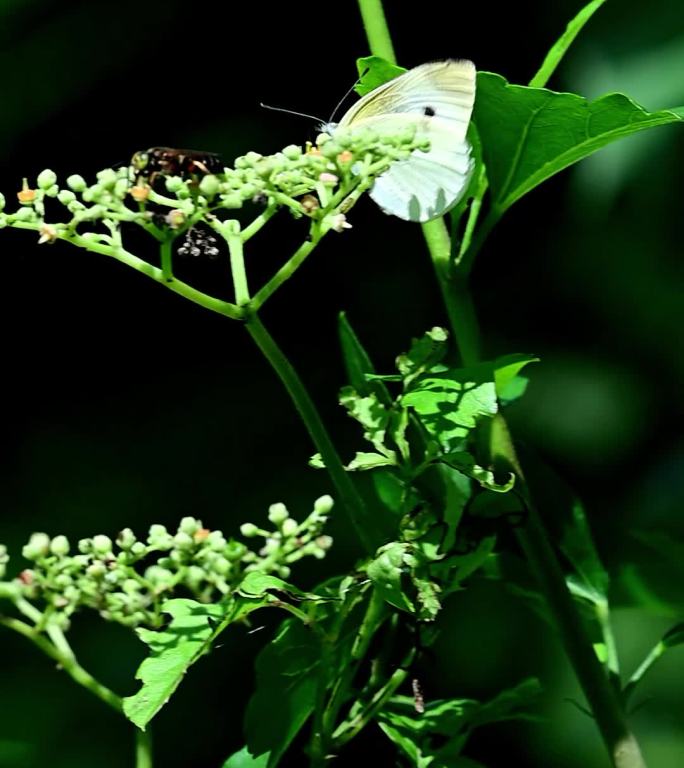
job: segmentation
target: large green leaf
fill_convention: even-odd
[[[164,630],[156,631],[139,628],[137,634],[150,650],[150,655],[141,664],[135,676],[144,683],[137,693],[123,700],[124,713],[133,723],[143,730],[175,691],[189,667],[208,651],[214,638],[232,621],[248,613],[251,607],[243,601],[231,601],[227,604],[202,604],[190,599],[174,599],[164,603],[163,610],[171,615],[172,620]]]
[[[269,758],[269,754],[265,753],[256,758],[251,755],[246,745],[239,751],[230,756],[223,764],[223,768],[267,768]]]
[[[136,674],[143,684],[137,693],[123,700],[124,713],[135,725],[144,730],[147,724],[157,713],[178,687],[189,667],[210,650],[212,644],[218,635],[231,624],[242,619],[253,611],[278,600],[268,592],[275,591],[300,600],[321,600],[320,596],[304,593],[276,577],[253,571],[245,576],[234,596],[218,604],[205,604],[189,599],[173,599],[164,603],[163,610],[172,616],[171,622],[163,630],[155,631],[141,628],[137,630],[139,637],[150,648],[150,655],[141,664]]]
[[[479,71],[474,117],[482,143],[494,210],[501,214],[522,196],[553,175],[616,140],[649,128],[684,121],[684,108],[648,112],[622,93],[609,94],[590,102],[578,95],[510,84],[498,74]]]
[[[313,712],[316,690],[320,673],[321,645],[318,635],[310,628],[295,620],[286,620],[275,637],[260,653],[256,663],[257,683],[246,712],[245,726],[248,746],[251,754],[257,757],[265,753],[270,753],[267,763],[268,768],[276,766],[282,755]]]

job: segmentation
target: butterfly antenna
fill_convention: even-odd
[[[260,103],[260,107],[269,110],[306,118],[314,120],[320,123],[324,122],[318,117],[308,114],[295,111],[288,109],[271,106],[264,103]]]
[[[341,99],[336,106],[333,111],[328,122],[328,124],[332,123],[335,116],[338,112],[342,105],[346,100],[352,92],[360,83],[365,76],[369,70],[367,67],[361,74],[358,79],[354,82]]]

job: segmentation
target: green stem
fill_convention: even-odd
[[[24,622],[11,617],[0,617],[0,624],[19,633],[29,640],[44,653],[51,658],[77,683],[89,691],[120,714],[123,714],[122,699],[112,691],[98,681],[89,673],[78,664],[72,653],[66,653],[59,649],[55,645]]]
[[[251,309],[255,311],[259,309],[278,288],[296,272],[319,242],[323,235],[312,227],[310,238],[303,243],[288,260],[264,286],[258,290],[250,304]]]
[[[596,655],[584,624],[578,614],[576,605],[568,589],[564,575],[538,513],[530,499],[508,428],[502,416],[498,414],[491,422],[490,453],[496,467],[514,472],[528,506],[528,518],[525,526],[516,529],[516,535],[525,555],[528,566],[544,595],[565,649],[591,710],[615,768],[646,768],[638,744],[628,727],[625,714],[617,692]]]
[[[623,699],[626,703],[639,682],[653,665],[663,654],[667,650],[667,646],[661,641],[654,646],[639,666],[631,676],[624,688],[623,693]]]
[[[221,223],[221,231],[225,238],[229,248],[232,279],[233,281],[235,296],[235,302],[238,307],[243,307],[248,303],[250,298],[244,259],[243,246],[243,240],[241,235],[239,222],[232,220]]]
[[[145,731],[136,729],[135,758],[135,768],[152,768],[153,764],[152,747],[152,742],[149,730]]]
[[[371,53],[381,57],[392,63],[396,63],[392,40],[385,18],[382,0],[358,0],[358,3]]]
[[[275,203],[271,203],[268,207],[247,226],[243,228],[241,235],[243,243],[248,241],[252,237],[272,218],[279,208]]]
[[[595,612],[602,636],[606,651],[606,665],[615,683],[619,686],[620,677],[618,652],[610,620],[610,615],[608,602],[596,603]]]
[[[251,314],[246,322],[246,328],[283,383],[324,463],[338,494],[365,549],[369,552],[374,551],[374,543],[369,528],[368,514],[364,502],[343,466],[330,437],[307,391],[294,368],[268,332],[256,314]]]
[[[172,260],[172,252],[173,238],[167,236],[160,242],[160,258],[162,279],[167,283],[173,281]]]
[[[422,225],[423,233],[433,264],[449,320],[462,361],[465,366],[473,364],[480,359],[480,349],[479,328],[467,280],[468,279],[450,267],[451,245],[449,234],[443,219],[438,219]]]
[[[384,686],[374,694],[370,701],[359,713],[340,725],[333,735],[334,740],[333,751],[337,752],[341,747],[355,737],[376,715],[404,682],[409,674],[408,667],[412,660],[412,654],[402,666],[395,671]]]
[[[576,607],[567,587],[562,571],[536,511],[532,510],[528,525],[518,530],[519,540],[526,554],[530,568],[544,592],[565,646],[566,651],[591,708],[615,768],[646,768],[637,741],[627,726],[624,712],[616,693],[598,660],[577,613]],[[423,229],[444,298],[455,338],[464,361],[477,359],[475,354],[479,346],[479,330],[472,306],[464,303],[468,285],[462,284],[462,296],[452,291],[446,252],[448,235],[444,221],[424,223]],[[381,0],[359,0],[372,54],[387,56],[379,41],[390,37],[382,11]],[[485,239],[502,213],[497,209],[492,209],[465,253],[457,271],[462,279],[467,280],[474,258]],[[496,427],[499,445],[518,476],[522,479],[514,449],[503,418],[499,417]],[[383,24],[386,29],[377,31]]]

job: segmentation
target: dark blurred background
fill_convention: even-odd
[[[332,490],[325,475],[306,467],[312,447],[280,384],[239,325],[194,306],[114,261],[61,244],[38,247],[33,233],[5,230],[0,235],[3,270],[4,401],[0,536],[21,568],[20,548],[33,530],[79,538],[131,526],[141,535],[153,521],[173,526],[186,514],[231,534],[245,520],[264,521],[268,504],[281,500],[301,519],[317,496]],[[611,571],[619,648],[628,673],[684,608],[684,452],[678,422],[683,378],[681,280],[683,131],[675,126],[624,141],[534,191],[509,212],[479,257],[473,285],[488,356],[527,350],[539,354],[526,399],[509,410],[520,443],[544,459],[583,497],[601,552]],[[260,101],[326,117],[355,77],[355,58],[368,52],[355,2],[307,4],[52,1],[0,2],[0,104],[0,188],[11,201],[23,178],[46,168],[88,177],[148,146],[167,145],[221,152],[227,161],[250,150],[268,153],[315,136],[314,126],[299,118],[262,111]],[[411,337],[446,321],[418,227],[384,216],[366,199],[353,210],[351,232],[329,236],[298,275],[265,307],[264,320],[300,371],[346,456],[359,446],[359,434],[335,402],[345,380],[336,339],[337,311],[344,310],[381,370],[388,371]],[[473,740],[468,754],[489,766],[599,768],[607,763],[591,720],[567,701],[580,695],[552,633],[498,588],[480,585],[450,601],[441,638],[424,672],[426,695],[486,697],[532,673],[547,686],[547,722],[489,728]],[[16,635],[0,633],[0,767],[121,768],[132,764],[132,730]],[[526,83],[580,2],[457,5],[425,0],[415,5],[387,3],[398,57],[405,66],[445,57],[464,57],[515,82]],[[606,5],[590,23],[550,85],[591,96],[620,89],[652,109],[684,104],[684,5],[658,0],[648,5],[628,0]],[[223,758],[243,743],[239,723],[253,681],[253,656],[267,637],[235,631],[212,657],[198,664],[154,723],[158,766],[220,766]],[[684,764],[683,652],[675,648],[645,682],[633,721],[650,767],[675,768]],[[70,633],[83,664],[121,694],[131,694],[143,647],[131,633],[84,614]],[[297,243],[302,228],[284,216],[249,245],[248,266],[258,284]],[[294,578],[308,585],[351,564],[360,551],[342,515],[330,524],[337,545],[327,561],[303,567]],[[212,292],[227,293],[227,263],[189,261],[178,265],[183,278]],[[369,733],[339,765],[378,750],[387,765],[394,763],[379,734]]]

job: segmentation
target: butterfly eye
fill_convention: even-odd
[[[430,106],[427,106],[423,108],[424,115],[429,116],[434,116],[436,113],[434,108]]]

